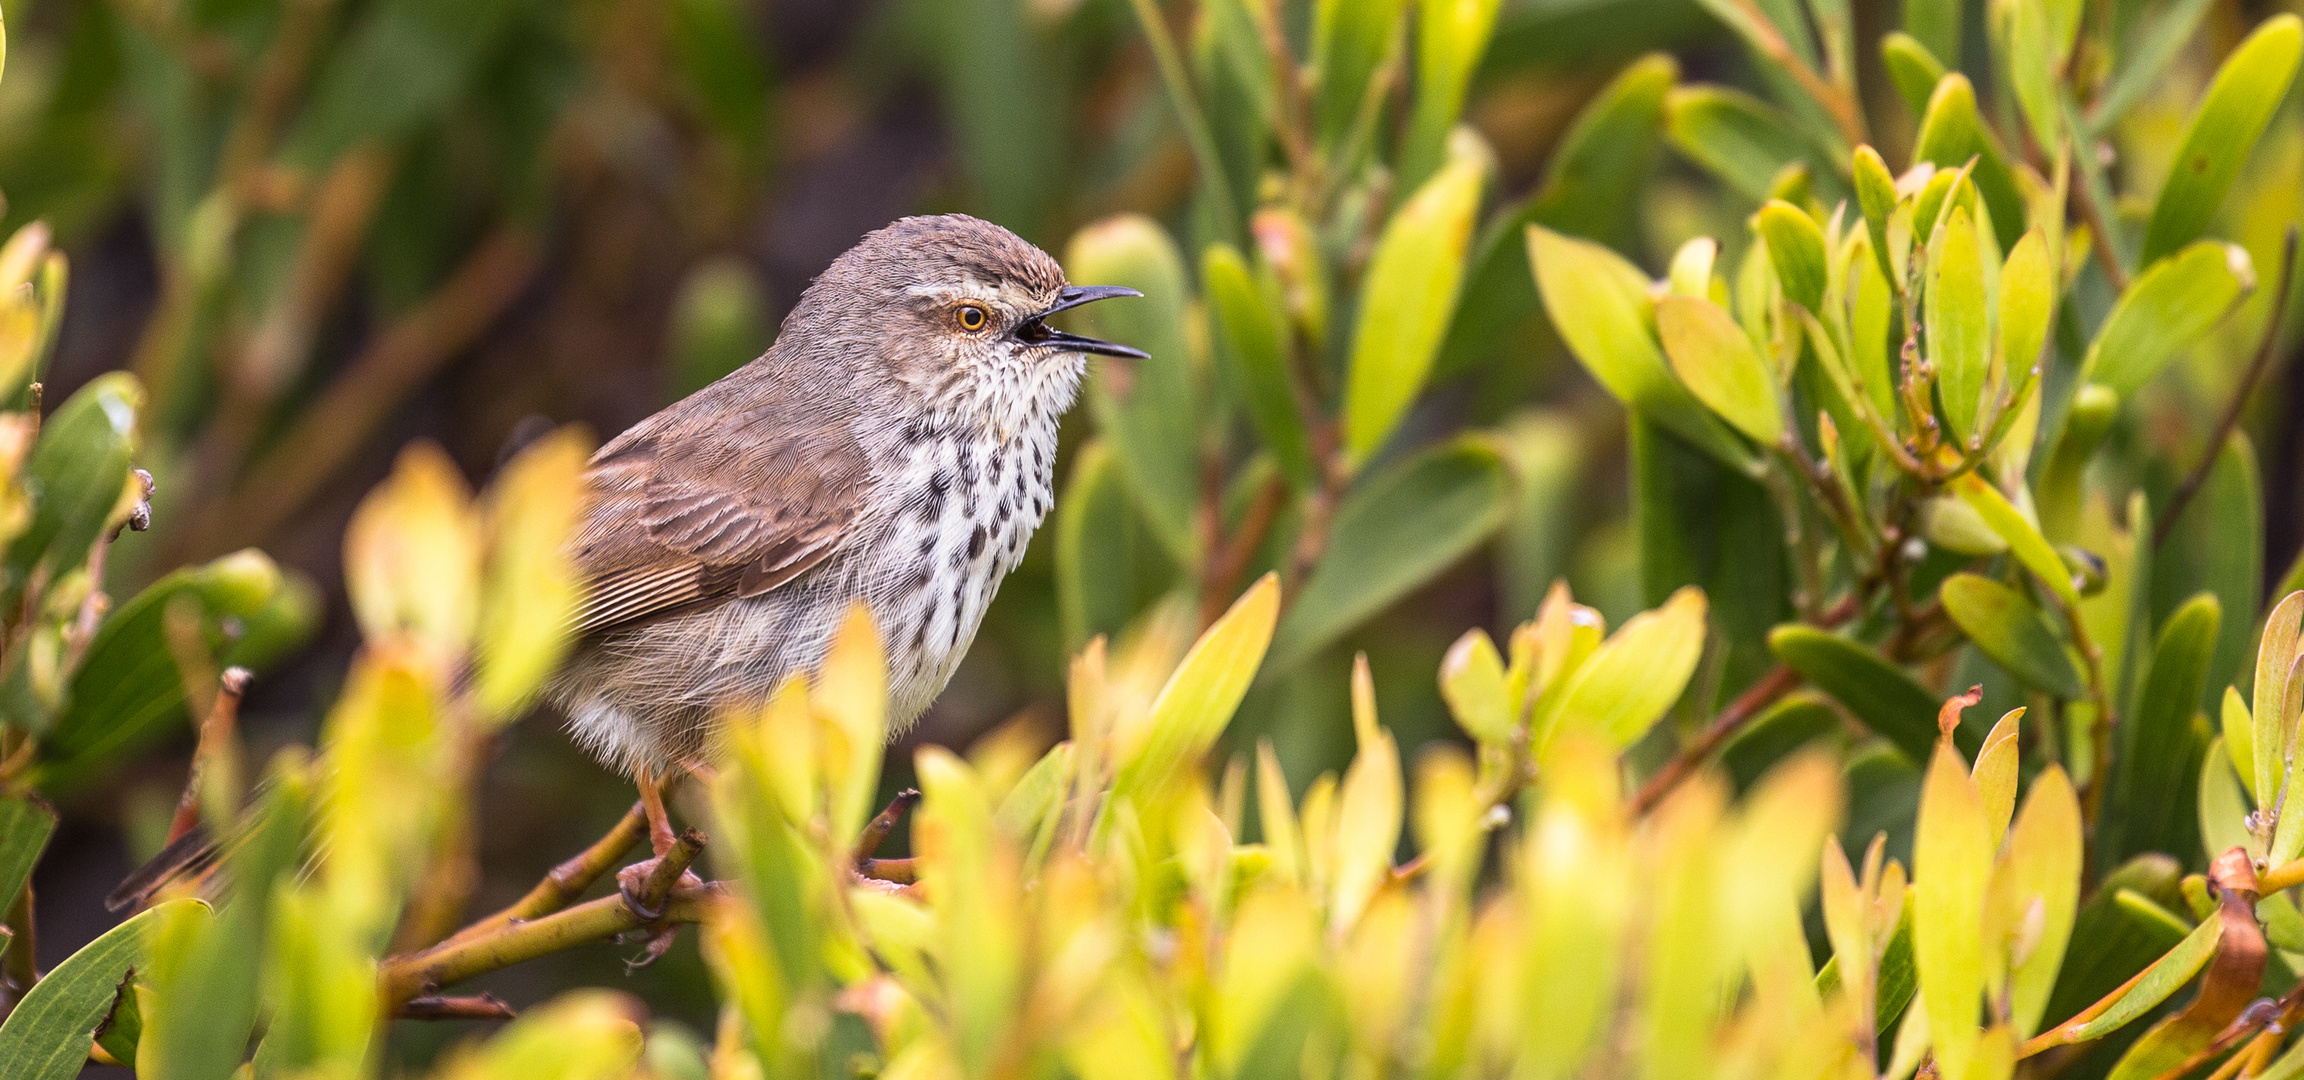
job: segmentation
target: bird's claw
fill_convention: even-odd
[[[668,911],[670,893],[676,889],[702,886],[702,881],[691,871],[683,869],[671,887],[658,890],[650,887],[663,862],[663,857],[659,856],[623,868],[617,875],[618,890],[624,905],[645,923],[652,924],[662,919]]]

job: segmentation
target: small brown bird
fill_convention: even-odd
[[[804,293],[765,355],[640,423],[598,450],[587,474],[593,497],[575,543],[588,588],[579,619],[580,646],[549,689],[579,742],[640,785],[659,855],[672,843],[659,787],[674,770],[702,761],[723,708],[764,698],[790,675],[814,670],[847,609],[860,599],[874,616],[889,656],[891,725],[901,731],[939,695],[973,638],[985,610],[1051,506],[1059,418],[1073,403],[1088,353],[1145,359],[1143,351],[1050,328],[1049,316],[1099,299],[1141,295],[1126,287],[1070,286],[1056,260],[1002,227],[964,215],[902,218],[844,252]]]

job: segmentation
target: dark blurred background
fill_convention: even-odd
[[[158,478],[157,527],[117,549],[115,595],[170,568],[254,544],[322,586],[328,614],[312,646],[259,680],[247,708],[252,761],[285,742],[311,742],[358,638],[343,605],[338,553],[348,513],[410,439],[438,440],[478,486],[511,448],[558,423],[582,423],[603,439],[758,353],[810,277],[867,231],[903,214],[960,209],[996,220],[1056,253],[1079,226],[1121,210],[1174,219],[1192,187],[1192,168],[1126,0],[0,0],[9,36],[0,100],[0,187],[8,196],[4,229],[45,218],[73,261],[66,323],[46,386],[51,403],[103,370],[135,369],[152,393],[141,458]],[[1472,559],[1352,637],[1377,664],[1387,720],[1410,748],[1444,730],[1430,673],[1457,631],[1524,618],[1540,584],[1561,573],[1614,620],[1639,606],[1614,445],[1621,423],[1537,327],[1518,361],[1459,374],[1427,396],[1425,425],[1494,422],[1534,400],[1555,406],[1573,475],[1502,582],[1488,560]],[[1508,0],[1468,115],[1499,153],[1503,199],[1527,192],[1575,110],[1627,60],[1648,49],[1672,49],[1691,76],[1750,84],[1728,35],[1686,0]],[[557,736],[557,716],[536,715],[508,738],[484,788],[482,907],[506,901],[622,813],[632,791]],[[62,795],[65,824],[40,872],[43,965],[53,964],[110,923],[96,900],[158,842],[185,775],[183,743]],[[1059,736],[1062,652],[1045,549],[1007,584],[961,675],[907,743],[963,744],[1011,718],[1048,741]],[[577,950],[503,973],[483,985],[519,1005],[581,980],[629,986],[663,1012],[708,1028],[710,999],[692,940],[627,981],[616,950]],[[1651,264],[1685,236],[1741,234],[1741,212],[1666,159],[1623,246]],[[1319,663],[1317,702],[1263,692],[1243,721],[1284,735],[1289,716],[1324,713],[1339,730],[1287,739],[1309,774],[1348,754],[1341,648]],[[2297,424],[2266,450],[2272,553],[2296,546]],[[397,1052],[421,1057],[462,1026],[401,1024]],[[910,765],[899,749],[889,783],[902,784]],[[1858,3],[1866,42],[1880,13]]]

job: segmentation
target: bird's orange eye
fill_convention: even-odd
[[[988,314],[982,306],[970,303],[961,305],[957,310],[956,317],[959,326],[965,331],[975,332],[984,328],[988,321]]]

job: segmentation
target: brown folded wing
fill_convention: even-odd
[[[868,466],[846,423],[825,423],[778,431],[691,431],[677,437],[677,416],[663,413],[613,441],[595,456],[588,477],[593,498],[577,540],[577,560],[587,579],[586,598],[577,621],[578,634],[593,634],[627,627],[696,607],[769,592],[823,562],[845,538],[862,502]],[[768,427],[768,418],[756,416],[749,423]]]

